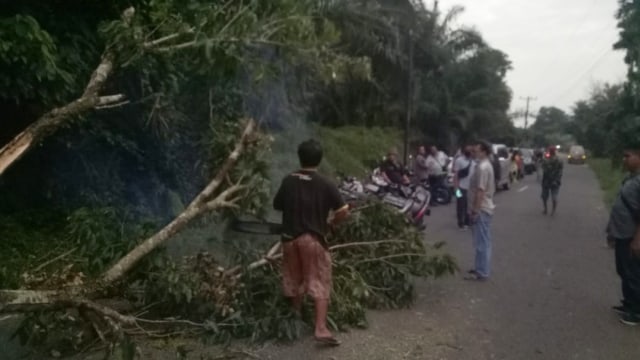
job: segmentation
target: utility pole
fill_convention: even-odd
[[[408,161],[409,133],[412,110],[413,94],[412,80],[413,72],[413,44],[412,37],[413,33],[412,30],[409,30],[408,38],[409,42],[409,61],[408,72],[407,87],[406,112],[406,119],[404,129],[404,147],[403,162],[406,167],[408,165]]]
[[[528,127],[528,120],[530,103],[533,99],[533,101],[537,100],[537,98],[529,96],[525,97],[522,97],[519,99],[526,100],[525,120],[524,129],[526,130]]]
[[[523,145],[527,142],[528,138],[528,119],[529,115],[530,103],[533,100],[537,100],[537,98],[529,96],[525,97],[520,97],[520,99],[525,100],[526,100],[526,108],[524,116],[525,117],[524,130],[522,136],[522,141]]]

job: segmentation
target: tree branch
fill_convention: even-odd
[[[257,128],[257,125],[253,119],[249,119],[240,138],[236,143],[234,150],[229,155],[223,164],[216,176],[198,196],[193,200],[192,204],[198,204],[202,203],[216,191],[223,181],[230,170],[235,165],[243,151],[244,151],[248,140],[255,132]]]
[[[194,40],[178,44],[162,47],[155,48],[154,50],[158,52],[169,52],[194,47],[209,45],[216,45],[226,43],[244,43],[247,45],[253,44],[258,45],[264,45],[280,47],[290,47],[286,43],[279,42],[266,39],[242,39],[231,37],[229,38],[214,38],[199,40]]]
[[[42,140],[55,132],[72,117],[79,115],[101,105],[105,105],[122,100],[124,96],[120,95],[107,96],[102,98],[98,95],[113,70],[115,55],[108,48],[102,55],[101,61],[93,72],[82,95],[77,99],[59,108],[54,109],[44,114],[0,149],[0,176],[13,164]],[[130,22],[135,12],[132,7],[124,11],[122,16],[125,22]]]
[[[246,268],[246,270],[252,270],[270,263],[283,257],[281,252],[277,253],[281,248],[281,242],[274,244],[264,257],[250,264]],[[330,252],[350,247],[376,246],[377,245],[391,243],[406,243],[405,241],[399,240],[379,240],[381,241],[362,242],[358,242],[339,244],[329,247]],[[375,259],[367,259],[372,261],[382,259],[405,256],[424,256],[426,255],[414,254],[397,254]],[[231,274],[236,274],[243,269],[237,267],[230,270]]]
[[[231,152],[214,178],[207,186],[191,203],[182,213],[160,231],[144,241],[132,250],[102,275],[103,286],[112,283],[121,278],[143,258],[186,226],[189,222],[207,211],[218,209],[222,207],[233,207],[238,199],[228,199],[228,197],[245,188],[238,184],[227,189],[221,193],[211,202],[206,201],[218,188],[228,173],[236,163],[239,158],[245,149],[248,141],[256,129],[256,124],[254,120],[249,119],[244,130],[236,143],[234,150]]]
[[[161,44],[165,42],[170,41],[179,37],[186,34],[193,34],[196,28],[192,27],[182,32],[179,32],[175,33],[150,41],[143,43],[143,47],[148,50],[152,49]]]

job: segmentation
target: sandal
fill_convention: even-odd
[[[319,344],[322,345],[335,347],[341,345],[340,341],[335,338],[331,336],[332,337],[315,337],[315,341]]]
[[[478,281],[480,282],[485,281],[489,278],[488,277],[482,276],[477,273],[475,271],[464,277],[464,280],[473,281]]]

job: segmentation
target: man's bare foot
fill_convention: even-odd
[[[315,337],[318,338],[324,338],[331,337],[333,336],[329,329],[325,328],[316,328],[314,334]]]

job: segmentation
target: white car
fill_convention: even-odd
[[[509,175],[511,168],[511,163],[507,146],[503,144],[492,144],[493,156],[497,158],[500,164],[500,178],[496,183],[496,190],[500,189],[505,190],[509,190],[511,184],[511,180]]]

